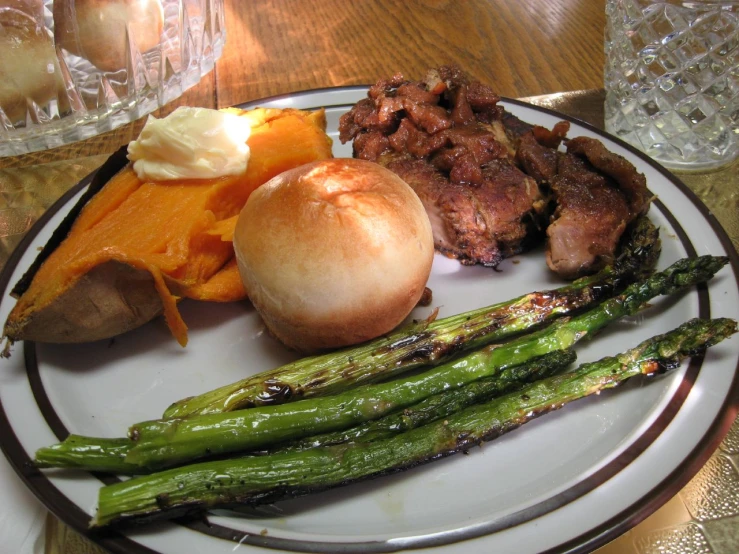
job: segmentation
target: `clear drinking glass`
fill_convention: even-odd
[[[668,168],[684,170],[705,170],[720,167],[734,160],[739,153],[739,1],[697,0],[690,1],[670,0],[607,0],[605,46],[606,61],[605,76],[606,99],[605,120],[607,130],[643,151]]]
[[[51,148],[93,136],[138,119],[178,97],[210,71],[221,54],[225,40],[223,0],[0,0],[0,156],[16,155]]]

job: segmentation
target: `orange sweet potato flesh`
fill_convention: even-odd
[[[184,346],[187,340],[187,328],[177,308],[177,301],[182,298],[224,302],[244,299],[246,295],[235,264],[232,240],[236,219],[251,192],[274,176],[288,169],[316,160],[331,157],[331,140],[325,133],[326,120],[323,111],[309,112],[258,108],[250,111],[233,110],[253,126],[247,143],[252,151],[245,175],[203,180],[148,182],[140,180],[129,165],[113,176],[83,207],[66,237],[41,264],[9,316],[4,331],[9,341],[32,340],[41,342],[74,343],[108,338],[137,327],[162,314],[176,339]]]

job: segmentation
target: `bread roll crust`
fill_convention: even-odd
[[[332,159],[307,165],[281,174],[255,191],[249,199],[238,220],[234,242],[239,269],[250,298],[272,333],[285,344],[302,352],[310,352],[354,344],[376,337],[391,330],[404,320],[421,297],[430,272],[433,259],[433,241],[430,223],[421,202],[409,186],[393,173],[373,163],[355,159]]]

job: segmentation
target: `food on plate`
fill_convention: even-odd
[[[113,467],[120,467],[121,461],[139,466],[142,472],[188,463],[204,457],[264,449],[292,440],[321,433],[346,429],[415,405],[431,397],[485,378],[501,378],[509,369],[551,352],[569,348],[584,338],[592,336],[611,323],[636,312],[654,297],[673,293],[709,279],[728,262],[727,258],[704,256],[680,260],[665,270],[631,285],[616,297],[608,299],[585,313],[559,322],[501,345],[490,345],[422,372],[320,398],[309,399],[285,405],[259,407],[235,412],[146,421],[132,426],[129,431],[130,444],[127,449],[121,446],[114,451]],[[75,439],[74,444],[51,447],[48,458],[61,460],[60,452],[67,451],[73,463],[80,444],[83,449],[91,450],[97,439]],[[100,456],[95,456],[96,466],[101,467]]]
[[[178,298],[229,300],[249,296],[271,333],[295,350],[312,351],[362,344],[303,359],[172,405],[163,418],[135,423],[124,439],[75,436],[36,452],[37,468],[73,468],[144,476],[101,488],[93,527],[142,522],[239,504],[261,504],[384,475],[450,455],[499,436],[547,412],[641,374],[650,375],[676,367],[679,360],[719,342],[737,330],[734,320],[694,320],[621,354],[565,372],[575,355],[573,347],[621,318],[639,313],[655,296],[671,294],[711,278],[729,260],[710,256],[682,260],[655,274],[660,235],[645,214],[650,201],[641,175],[591,138],[566,139],[567,124],[548,129],[531,126],[500,110],[493,92],[444,67],[426,81],[426,91],[405,81],[380,87],[383,101],[356,112],[349,123],[360,129],[355,141],[370,159],[330,159],[330,142],[320,124],[289,124],[281,139],[259,146],[260,133],[270,136],[287,118],[308,119],[317,115],[290,110],[224,113],[183,111],[169,123],[152,119],[128,150],[130,162],[120,173],[115,158],[99,175],[100,191],[94,186],[18,290],[35,292],[40,313],[59,300],[45,323],[60,315],[72,320],[115,294],[125,310],[143,313],[130,303],[140,301],[161,311],[181,343],[186,330],[177,310]],[[558,238],[578,236],[567,228],[585,219],[602,243],[584,237],[568,263],[550,255],[550,267],[567,277],[593,273],[564,288],[534,293],[437,321],[435,311],[426,319],[395,329],[423,296],[435,245],[463,262],[493,266],[549,233],[549,254]],[[141,251],[155,230],[181,220],[192,223],[174,242],[159,241],[160,248]],[[176,199],[156,191],[132,205],[150,215],[159,227],[134,211],[125,218],[116,214],[143,188],[177,190]],[[361,131],[368,121],[381,127],[400,114],[404,117],[392,135]],[[209,141],[190,141],[182,130],[191,126],[219,131]],[[229,121],[251,118],[248,133],[232,138]],[[102,247],[109,220],[112,236],[125,236],[124,242]],[[284,155],[293,168],[271,172],[273,159]],[[182,266],[160,264],[160,259],[184,251]],[[271,164],[244,191],[244,183],[267,159]],[[123,222],[146,221],[126,235]],[[315,156],[299,164],[293,150]]]
[[[231,110],[250,130],[248,141],[250,159],[244,173],[203,179],[141,180],[121,152],[101,170],[99,179],[62,224],[29,271],[12,291],[19,298],[6,322],[4,332],[9,341],[30,340],[42,342],[84,342],[111,337],[137,327],[163,313],[173,334],[183,346],[187,341],[187,328],[177,309],[177,301],[182,298],[217,301],[231,301],[244,298],[246,293],[239,277],[234,257],[232,238],[237,216],[252,191],[274,176],[290,168],[331,156],[331,140],[325,133],[326,120],[323,111],[309,113],[297,110],[256,109],[251,111]]]
[[[371,442],[396,435],[448,416],[468,406],[486,401],[513,390],[519,389],[526,384],[557,373],[573,363],[577,359],[573,349],[554,351],[514,367],[503,370],[499,375],[478,380],[458,388],[449,390],[427,398],[418,403],[401,410],[345,430],[313,435],[270,450],[270,453],[305,450],[309,448],[354,442]]]
[[[124,460],[149,469],[173,466],[207,456],[261,449],[284,441],[333,430],[345,429],[414,404],[428,397],[500,372],[552,351],[568,348],[622,317],[635,314],[644,303],[659,295],[669,294],[709,278],[727,263],[726,258],[704,257],[680,260],[665,270],[626,288],[623,293],[602,303],[585,313],[501,345],[491,345],[454,359],[421,373],[394,379],[385,383],[373,384],[330,396],[305,400],[287,405],[261,407],[235,412],[197,416],[181,419],[163,419],[139,423],[130,428],[129,435],[135,443]]]
[[[434,252],[431,228],[425,211],[412,189],[392,172],[366,161],[350,159],[329,159],[308,164],[280,174],[254,192],[239,215],[233,240],[239,270],[251,301],[272,334],[289,347],[302,352],[312,352],[360,343],[389,332],[405,319],[421,298],[431,270]]]
[[[150,50],[159,44],[163,29],[164,15],[160,0],[53,0],[54,34],[56,45],[75,55],[86,59],[102,71],[113,72],[129,67],[136,67],[138,60],[131,57],[130,42],[140,54]]]
[[[618,241],[624,231],[638,216],[646,213],[650,203],[644,175],[637,172],[633,165],[622,157],[608,151],[599,140],[586,137],[576,137],[567,141],[566,153],[557,151],[536,141],[531,133],[521,138],[516,156],[542,186],[548,185],[557,205],[547,229],[547,265],[563,277],[570,278],[599,269],[610,263],[616,253]]]
[[[364,442],[388,437],[449,415],[465,407],[522,387],[527,383],[549,376],[571,364],[577,358],[573,349],[552,352],[511,368],[507,368],[491,377],[429,397],[415,405],[350,428],[328,433],[312,435],[304,439],[292,441],[269,449],[270,453],[301,450],[360,440]],[[61,443],[39,449],[36,453],[34,463],[38,468],[69,468],[130,474],[145,474],[151,472],[151,468],[127,461],[127,454],[133,450],[136,443],[128,438],[102,438],[71,435]]]
[[[218,506],[268,503],[406,469],[462,451],[506,433],[547,412],[558,409],[571,402],[616,386],[633,377],[660,373],[678,366],[678,361],[712,346],[736,332],[736,322],[728,319],[706,320],[694,319],[668,333],[648,339],[632,349],[613,357],[582,365],[573,371],[543,379],[507,395],[469,407],[447,417],[386,439],[365,443],[359,442],[263,456],[250,456],[206,462],[160,472],[104,486],[99,491],[97,512],[92,522],[94,528],[138,519],[147,520],[199,513]]]
[[[346,388],[391,377],[426,364],[437,364],[460,352],[481,347],[594,304],[620,291],[626,284],[651,272],[660,253],[658,231],[647,218],[641,218],[626,236],[621,255],[613,266],[561,289],[531,293],[506,302],[438,320],[432,318],[417,324],[411,329],[402,328],[387,335],[351,349],[304,358],[267,372],[258,374],[208,392],[173,403],[164,413],[164,417],[171,418],[236,410],[255,406],[270,405],[333,393]]]
[[[361,101],[340,119],[340,137],[343,143],[353,138],[354,157],[377,162],[395,172],[410,184],[422,200],[432,222],[436,249],[467,264],[479,264],[496,267],[502,259],[526,249],[526,240],[543,229],[546,201],[536,182],[521,171],[510,159],[509,146],[495,138],[501,136],[503,110],[498,104],[499,97],[489,88],[477,82],[471,82],[459,71],[443,67],[431,73],[425,82],[406,81],[400,74],[370,87],[368,98]]]
[[[526,249],[526,240],[534,233],[538,233],[542,226],[538,221],[546,204],[536,183],[507,160],[492,160],[486,164],[482,182],[477,186],[452,186],[433,166],[422,160],[405,159],[389,162],[386,167],[395,172],[413,187],[429,211],[429,217],[434,222],[436,248],[441,252],[457,258],[464,264],[477,263],[495,268],[503,258],[509,257]]]
[[[489,87],[471,79],[457,68],[444,66],[430,71],[423,81],[410,81],[399,75],[377,82],[363,99],[341,118],[339,129],[342,142],[353,141],[353,156],[379,163],[398,174],[412,186],[422,200],[432,222],[436,249],[465,263],[496,267],[502,259],[526,250],[548,235],[548,266],[566,279],[596,272],[613,260],[621,236],[629,224],[650,207],[645,178],[625,159],[607,151],[599,140],[582,137],[566,140],[569,124],[561,121],[551,130],[525,123],[498,105],[499,98]],[[567,145],[567,155],[556,151],[563,140]]]

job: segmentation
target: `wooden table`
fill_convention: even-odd
[[[227,46],[214,71],[180,98],[157,113],[163,115],[180,105],[224,107],[265,97],[308,89],[370,83],[399,71],[411,78],[422,77],[427,69],[442,64],[458,64],[472,76],[492,85],[502,96],[528,98],[602,126],[604,0],[459,0],[354,1],[336,0],[226,0]],[[106,155],[136,137],[143,123],[139,121],[98,137],[49,151],[0,159],[0,193],[19,192],[21,199],[0,208],[0,218],[6,215],[5,228],[11,228],[0,240],[0,256],[4,261],[26,229],[56,198],[104,160]],[[685,506],[683,492],[630,532],[600,550],[601,554],[668,552],[682,540],[682,552],[704,552],[706,543],[716,552],[739,552],[739,515],[722,522],[723,540],[705,539],[706,522],[697,522]],[[710,205],[731,235],[736,246],[739,242],[738,203],[735,166],[712,176],[685,176],[685,181]],[[98,552],[97,548],[49,516],[46,552]],[[716,455],[734,461],[733,495],[739,494],[737,464],[739,433],[737,425]],[[707,487],[724,485],[712,464],[708,474],[700,474],[687,488],[689,494],[701,494]]]

